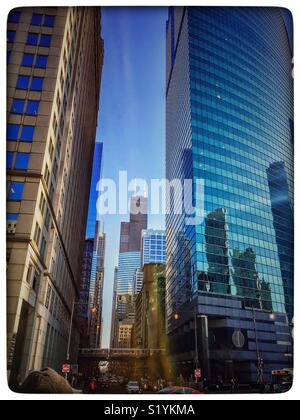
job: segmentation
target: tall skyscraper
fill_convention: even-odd
[[[121,222],[120,248],[120,253],[129,252],[141,252],[141,234],[142,230],[147,228],[147,224],[148,214],[147,210],[148,200],[146,197],[138,196],[134,196],[131,198],[130,213],[130,222]]]
[[[287,180],[287,175],[284,161],[277,162],[273,162],[267,169],[267,173],[273,217],[273,224],[275,232],[281,271],[284,290],[285,307],[290,321],[293,319],[294,281],[294,219],[293,208],[289,194],[289,188]]]
[[[133,294],[134,290],[134,277],[137,269],[139,269],[141,264],[141,252],[125,252],[119,254],[118,275],[117,294]]]
[[[292,247],[293,159],[292,126],[293,114],[292,50],[281,9],[275,8],[170,7],[167,25],[166,77],[166,167],[167,179],[193,179],[192,198],[197,223],[187,223],[187,214],[169,214],[166,219],[167,250],[166,295],[169,340],[174,369],[183,369],[188,376],[198,364],[203,370],[203,374],[215,380],[219,374],[225,379],[235,376],[241,381],[258,381],[258,357],[264,360],[264,379],[269,381],[272,370],[290,367],[292,362],[292,351],[289,321],[293,312],[293,279],[292,275],[293,253]],[[197,188],[199,178],[204,182],[204,198]],[[195,350],[195,328],[198,335],[199,348]]]
[[[147,209],[148,201],[146,197],[138,196],[132,196],[130,206],[130,218],[129,222],[122,222],[121,224],[118,271],[118,276],[116,288],[116,297],[112,315],[115,320],[112,324],[111,336],[113,341],[112,346],[117,348],[119,341],[118,325],[121,325],[121,321],[126,318],[126,325],[128,325],[128,317],[134,320],[134,301],[133,303],[135,284],[135,276],[136,272],[141,266],[141,251],[142,231],[147,228],[147,218],[148,220]]]
[[[88,215],[86,233],[86,238],[93,238],[95,231],[96,221],[99,220],[99,215],[97,215],[97,201],[99,193],[98,194],[97,187],[98,181],[100,180],[101,174],[102,163],[103,149],[103,143],[96,142],[95,147],[93,161],[92,177],[90,190]]]
[[[101,231],[101,222],[97,220],[96,224],[93,244],[94,242],[90,282],[89,295],[89,326],[88,330],[89,342],[89,347],[94,348],[101,348],[102,324],[103,293],[104,279],[104,267],[105,255],[106,237],[105,233]]]
[[[28,372],[46,366],[59,370],[66,357],[72,302],[79,299],[79,284],[86,223],[98,112],[100,83],[103,59],[103,43],[101,39],[100,8],[72,7],[33,8],[13,9],[8,18],[7,139],[7,214],[8,224],[7,247],[7,310],[8,374],[10,383],[13,388],[19,378],[23,380]],[[71,362],[76,362],[79,334],[74,327],[71,349]]]

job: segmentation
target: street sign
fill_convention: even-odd
[[[63,364],[62,369],[62,373],[70,373],[71,367],[71,365],[69,364]]]
[[[202,369],[195,369],[194,374],[195,378],[196,378],[200,379],[202,375],[201,370]]]

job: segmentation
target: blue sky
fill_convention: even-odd
[[[167,18],[167,8],[125,7],[103,7],[102,12],[102,37],[104,41],[104,62],[101,89],[100,108],[97,133],[97,140],[104,143],[103,150],[102,177],[118,180],[119,170],[128,170],[128,180],[135,178],[145,178],[148,182],[152,178],[165,178],[165,104],[164,100],[165,90],[165,25]],[[128,220],[128,216],[104,216],[102,219],[107,238],[105,269],[104,302],[103,314],[104,326],[102,346],[108,347],[111,322],[111,311],[114,269],[118,261],[120,222]],[[164,228],[164,218],[159,216],[149,216],[149,228]]]

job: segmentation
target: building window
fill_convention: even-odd
[[[50,284],[48,284],[46,296],[45,301],[45,306],[48,310],[50,302],[50,301],[52,290]]]
[[[31,90],[36,91],[42,91],[43,85],[43,80],[45,80],[41,77],[33,77],[31,83]]]
[[[49,155],[51,160],[53,159],[54,149],[53,143],[51,138],[49,144],[48,149]]]
[[[51,216],[49,211],[47,207],[45,219],[45,227],[48,232],[50,227]]]
[[[40,253],[43,260],[44,259],[46,251],[47,242],[44,236],[42,238]]]
[[[37,245],[38,247],[39,245],[39,243],[41,234],[41,230],[37,222],[36,223],[34,235],[34,240]]]
[[[28,126],[24,125],[22,128],[21,136],[21,140],[24,141],[32,142],[33,140],[34,135],[34,131],[35,127],[33,126]]]
[[[55,135],[57,135],[58,124],[57,123],[57,118],[55,114],[54,113],[53,124],[53,130]]]
[[[50,47],[51,41],[51,35],[46,35],[42,34],[40,38],[40,40],[39,45],[45,47]]]
[[[43,193],[41,193],[39,205],[39,206],[42,216],[44,213],[46,201],[44,196]]]
[[[24,187],[24,183],[22,182],[14,182],[16,181],[10,183],[10,185],[8,195],[8,200],[17,201],[23,200],[22,199]]]
[[[11,51],[7,51],[7,64],[9,64],[11,53]]]
[[[20,126],[16,124],[8,124],[7,127],[7,140],[14,141],[16,141],[18,139],[18,135]]]
[[[42,20],[43,16],[42,14],[38,14],[34,13],[32,14],[31,25],[36,25],[38,26],[42,24]]]
[[[45,15],[44,19],[43,26],[48,27],[54,27],[55,21],[55,16],[49,15]]]
[[[22,60],[22,61],[21,65],[27,67],[31,67],[33,66],[34,58],[34,54],[32,54],[24,53]]]
[[[16,31],[12,31],[8,30],[7,33],[7,42],[12,43],[13,43],[15,39]]]
[[[12,152],[7,152],[6,155],[6,168],[8,169],[12,169],[13,165],[13,163],[14,153]]]
[[[34,13],[32,14],[31,25],[41,26],[42,25],[46,27],[54,27],[55,20],[55,16],[49,15],[45,15]]]
[[[30,100],[29,99],[27,103],[26,114],[28,115],[37,116],[39,107],[39,101]]]
[[[32,274],[33,270],[33,266],[30,262],[28,268],[26,278],[27,285],[28,283],[30,286],[31,282]]]
[[[8,16],[8,22],[11,23],[19,23],[21,12],[17,11],[14,11],[14,10],[10,12]]]
[[[37,55],[36,62],[36,67],[39,68],[46,68],[47,64],[47,59],[48,57],[44,55]]]
[[[41,274],[39,270],[36,267],[34,270],[34,273],[32,281],[32,286],[31,286],[33,290],[37,293],[39,286],[40,282],[40,278]]]
[[[47,163],[46,165],[45,169],[45,173],[44,177],[46,185],[48,186],[49,181],[50,177],[50,173]]]
[[[25,100],[21,99],[13,99],[12,107],[11,108],[11,112],[17,114],[22,114],[24,109],[25,104]]]
[[[38,41],[39,35],[40,34],[34,33],[29,32],[27,38],[27,45],[34,45],[34,46],[38,45]]]
[[[28,153],[17,153],[15,167],[15,169],[23,170],[27,170],[28,169],[30,154]]]
[[[27,90],[29,85],[29,76],[25,76],[21,75],[19,77],[18,75],[17,86],[16,84],[17,89]]]

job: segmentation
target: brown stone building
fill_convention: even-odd
[[[65,360],[72,302],[78,299],[82,252],[84,243],[93,155],[97,122],[100,86],[103,56],[103,43],[100,36],[100,8],[72,7],[51,7],[14,9],[8,18],[7,136],[7,314],[8,376],[12,387],[31,370],[49,366],[59,371]],[[76,361],[76,347],[78,343],[78,334],[74,328],[71,357],[72,361]]]
[[[136,297],[135,303],[134,342],[136,348],[149,349],[162,349],[166,347],[165,326],[165,264],[150,264],[145,264],[143,268],[144,278],[143,286],[141,291]]]

